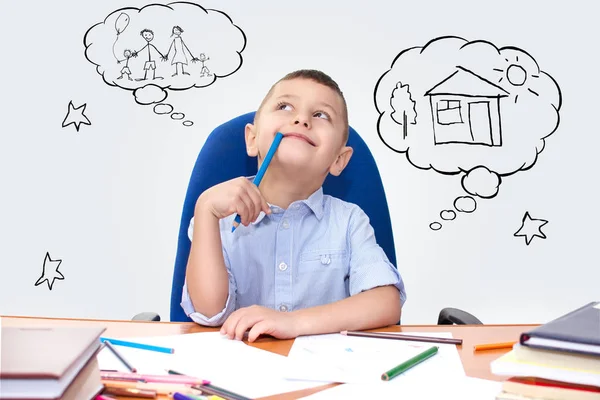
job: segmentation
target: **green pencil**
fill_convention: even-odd
[[[382,374],[381,379],[385,381],[388,381],[412,368],[417,365],[436,354],[439,348],[438,346],[433,346],[397,366]]]

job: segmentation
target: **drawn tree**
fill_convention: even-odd
[[[409,119],[411,124],[415,125],[417,116],[416,109],[416,102],[412,99],[408,84],[403,84],[398,82],[395,89],[392,91],[391,106],[394,111],[392,112],[391,116],[394,121],[403,127],[403,139],[407,137]]]

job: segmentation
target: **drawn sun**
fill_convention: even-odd
[[[531,80],[539,78],[539,75],[530,73],[523,64],[519,62],[519,56],[515,54],[514,59],[504,58],[508,65],[506,69],[494,68],[494,71],[502,73],[497,83],[501,83],[504,79],[514,87],[522,87],[531,83]],[[528,91],[536,96],[540,95],[529,87],[526,87]],[[515,94],[515,104],[518,100],[519,94]]]

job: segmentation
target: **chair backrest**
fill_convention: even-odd
[[[170,320],[174,322],[190,321],[180,306],[187,263],[191,244],[188,237],[188,228],[190,220],[193,216],[196,200],[204,190],[224,181],[237,177],[255,175],[257,171],[257,159],[247,156],[244,135],[245,124],[253,122],[255,112],[251,112],[233,119],[216,128],[208,137],[197,158],[190,180],[184,204],[180,225],[176,258],[172,283]],[[384,189],[376,163],[366,144],[354,129],[350,128],[348,144],[355,151],[346,169],[338,177],[328,176],[323,186],[324,193],[358,205],[369,217],[378,243],[383,249],[392,264],[396,267],[396,257],[390,217]]]

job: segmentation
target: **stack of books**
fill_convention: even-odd
[[[1,327],[0,332],[0,399],[22,400],[27,399],[40,399],[87,400],[94,399],[103,388],[96,356],[101,347],[100,336],[106,328],[41,327]]]
[[[567,314],[527,332],[522,333],[519,341],[512,350],[491,363],[491,372],[497,375],[510,377],[502,385],[502,391],[495,400],[600,400],[600,302],[591,302]]]

